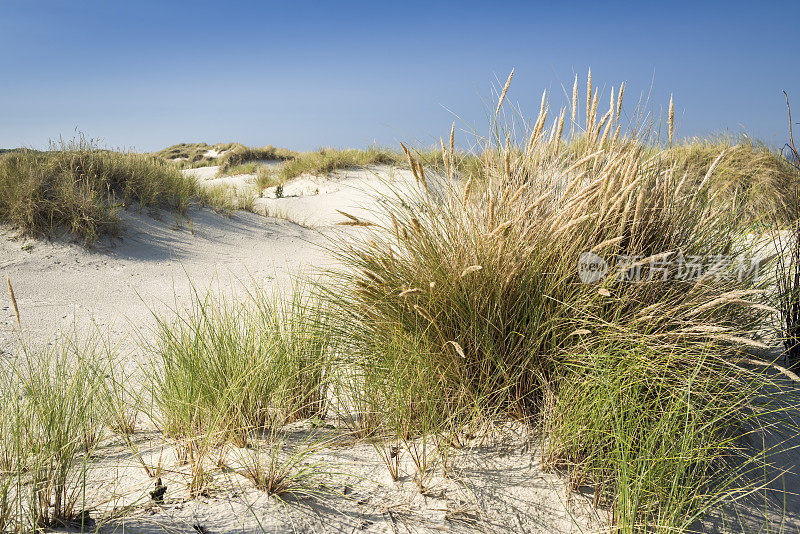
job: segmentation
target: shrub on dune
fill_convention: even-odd
[[[406,154],[420,186],[411,193],[399,191],[394,202],[387,202],[369,231],[333,244],[345,268],[331,273],[336,283],[325,291],[338,313],[342,337],[350,341],[348,364],[357,370],[361,387],[354,402],[374,425],[399,411],[407,432],[431,430],[431,417],[445,421],[514,416],[547,430],[546,463],[568,469],[575,486],[594,485],[598,501],[611,509],[613,523],[630,528],[687,528],[714,502],[737,492],[723,490],[743,475],[732,456],[752,461],[758,452],[744,450],[736,439],[768,418],[760,392],[767,380],[738,365],[748,347],[761,345],[749,335],[773,311],[760,303],[761,291],[739,231],[751,222],[719,190],[719,157],[711,161],[700,180],[691,180],[647,141],[647,132],[620,129],[621,94],[602,117],[597,117],[597,97],[587,99],[587,120],[579,126],[576,119],[577,85],[571,111],[563,108],[552,126],[546,127],[548,108],[544,98],[538,121],[524,131],[496,120],[490,138],[479,140],[482,181],[471,179],[464,185],[453,179],[455,151],[446,148],[444,170],[425,169],[410,151]],[[579,261],[586,254],[609,269],[602,278],[586,284],[579,275]],[[570,116],[581,143],[578,148],[562,138]],[[708,266],[705,273],[686,274],[691,261]],[[710,465],[723,466],[712,478]]]
[[[62,143],[45,152],[22,150],[5,154],[0,157],[0,220],[33,235],[50,235],[57,227],[64,227],[87,244],[94,242],[100,235],[115,235],[119,228],[117,212],[129,204],[155,208],[164,207],[184,212],[191,200],[197,196],[197,184],[192,178],[184,176],[173,166],[149,156],[98,149],[92,142],[82,138],[77,141]]]

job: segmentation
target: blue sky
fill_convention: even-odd
[[[461,128],[485,128],[482,101],[490,96],[491,83],[502,83],[513,66],[516,73],[509,97],[527,111],[536,111],[543,88],[552,89],[554,107],[566,103],[560,84],[570,86],[575,72],[583,78],[591,65],[595,84],[606,91],[626,80],[629,107],[643,93],[655,107],[665,106],[674,92],[679,136],[743,132],[778,146],[786,139],[786,117],[782,89],[789,91],[800,117],[800,2],[457,2],[202,2],[27,1],[0,0],[0,147],[24,146],[44,147],[50,137],[72,136],[76,127],[89,136],[102,138],[106,145],[152,150],[182,141],[240,141],[250,145],[271,144],[299,149],[333,146],[397,145],[402,139],[426,145],[448,133],[455,114]]]

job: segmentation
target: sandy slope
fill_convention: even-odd
[[[235,286],[236,279],[246,284],[252,276],[257,282],[268,281],[286,271],[326,263],[322,250],[310,244],[321,240],[317,232],[283,220],[270,219],[247,212],[237,212],[230,220],[207,210],[197,210],[190,213],[191,220],[178,221],[171,213],[152,214],[129,212],[124,214],[125,231],[120,239],[107,240],[88,250],[63,238],[51,242],[16,238],[5,229],[0,240],[0,274],[11,277],[25,329],[34,340],[41,340],[59,328],[67,328],[74,320],[79,325],[91,320],[110,327],[114,340],[125,339],[131,326],[140,327],[150,321],[150,309],[173,303],[173,296],[184,303],[190,291],[189,280],[199,288],[207,288],[215,278],[221,287]],[[8,299],[4,298],[0,312],[0,347],[8,347],[14,336],[11,331],[16,321]]]
[[[415,181],[410,170],[392,168],[384,166],[340,170],[327,177],[314,176],[306,174],[291,180],[284,185],[282,197],[276,199],[276,188],[272,187],[260,192],[256,188],[254,174],[217,177],[218,167],[207,167],[183,171],[194,176],[205,186],[224,186],[234,188],[240,195],[253,194],[256,198],[254,211],[260,214],[277,215],[305,225],[317,228],[334,226],[349,220],[340,211],[362,218],[375,218],[377,205],[394,197],[396,193],[408,190]]]

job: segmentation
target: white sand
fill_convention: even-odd
[[[338,226],[347,220],[337,209],[368,219],[389,188],[408,188],[414,179],[409,172],[379,167],[339,171],[329,178],[302,176],[285,185],[282,198],[275,198],[274,187],[256,201],[256,213],[236,212],[230,220],[205,209],[192,211],[190,220],[178,221],[169,211],[157,214],[125,212],[122,238],[104,241],[90,251],[66,238],[47,241],[17,238],[7,229],[0,232],[0,275],[12,278],[26,332],[38,344],[58,330],[76,324],[81,332],[92,321],[108,329],[111,339],[132,362],[144,358],[134,339],[153,326],[152,311],[188,302],[192,284],[204,291],[211,284],[231,295],[251,279],[270,287],[280,287],[289,272],[329,266],[331,259],[320,246],[330,230],[360,232],[362,228]],[[463,448],[453,479],[435,479],[426,495],[421,495],[408,475],[393,483],[373,446],[362,442],[341,443],[316,453],[310,460],[322,462],[333,473],[324,481],[332,490],[317,498],[282,504],[261,492],[236,473],[215,472],[209,496],[190,500],[185,485],[186,467],[177,464],[171,444],[143,426],[136,438],[149,464],[161,461],[168,490],[164,506],[148,502],[153,483],[127,447],[112,443],[101,451],[100,464],[92,476],[92,500],[98,510],[137,503],[124,521],[126,532],[195,532],[194,524],[213,532],[442,532],[589,532],[602,529],[606,515],[592,510],[589,497],[567,493],[565,483],[557,474],[543,471],[539,463],[538,439],[515,428],[504,428],[497,439]],[[217,178],[217,167],[186,170],[205,185],[228,185],[241,194],[257,194],[254,174]],[[5,297],[0,310],[0,349],[10,352],[15,346],[13,310]],[[328,430],[331,439],[344,440],[344,429]],[[296,429],[299,436],[310,431],[301,425]],[[404,471],[414,471],[405,457]],[[264,217],[265,211],[283,218]],[[794,475],[787,480],[800,487]]]

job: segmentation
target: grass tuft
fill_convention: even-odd
[[[114,152],[100,149],[92,142],[82,138],[68,143],[63,142],[46,152],[27,150],[15,151],[0,156],[0,220],[30,235],[39,236],[50,236],[59,228],[65,228],[88,245],[103,235],[116,235],[119,230],[118,211],[131,206],[174,209],[183,214],[199,190],[194,180],[184,176],[175,168],[154,158],[138,154]]]
[[[335,241],[332,247],[344,269],[330,271],[331,284],[321,288],[333,311],[337,335],[347,343],[343,366],[349,370],[340,394],[351,404],[353,426],[365,436],[394,436],[398,443],[481,421],[514,418],[545,430],[547,465],[567,470],[575,488],[587,483],[621,530],[686,529],[712,506],[747,492],[740,466],[753,466],[763,454],[745,436],[771,423],[771,379],[745,370],[738,364],[751,348],[764,346],[752,336],[774,310],[762,304],[764,278],[736,268],[749,263],[752,251],[741,237],[754,222],[750,214],[737,209],[737,195],[723,195],[731,179],[722,151],[684,181],[684,167],[700,157],[667,157],[650,142],[652,132],[629,129],[609,142],[608,131],[621,129],[614,107],[598,121],[596,93],[587,95],[587,134],[577,132],[565,142],[545,127],[547,100],[530,130],[520,129],[521,120],[509,123],[493,120],[488,137],[476,140],[481,179],[464,187],[445,170],[425,168],[411,151],[406,153],[420,187],[383,204],[370,230]],[[608,261],[608,276],[594,283],[582,283],[578,273],[579,257],[591,251]],[[707,261],[731,257],[731,261],[698,278],[685,277],[686,257]]]
[[[299,286],[298,291],[286,302],[268,296],[263,289],[255,288],[243,302],[227,302],[224,297],[196,294],[193,303],[172,322],[160,317],[156,343],[151,349],[155,357],[147,380],[158,411],[153,416],[165,434],[174,437],[188,437],[213,433],[242,441],[241,431],[248,429],[262,429],[304,418],[324,415],[326,410],[327,370],[331,339],[312,330],[313,318],[322,313]]]
[[[361,167],[380,164],[387,165],[398,165],[404,163],[404,158],[397,153],[380,147],[371,147],[365,150],[322,148],[316,151],[302,153],[284,163],[280,169],[280,177],[283,182],[304,174],[319,175],[326,175],[337,170],[352,167]]]

